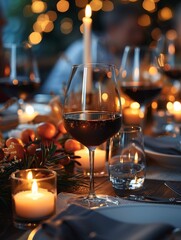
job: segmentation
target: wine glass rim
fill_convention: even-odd
[[[82,65],[82,67],[86,66],[84,67],[89,66],[97,66],[95,65],[99,66],[100,65],[104,66],[111,67],[115,68],[115,64],[107,63],[96,62],[92,62],[90,63],[85,63],[77,64],[73,64],[72,67],[81,67]]]
[[[3,44],[3,48],[7,48],[11,49],[12,47],[17,48],[31,49],[32,47],[32,45],[25,41],[25,42],[18,43],[14,42],[6,42]]]
[[[132,50],[137,49],[151,51],[155,51],[156,49],[156,47],[152,47],[145,45],[139,46],[135,46],[127,45],[126,44],[125,49],[131,49]]]
[[[142,128],[139,126],[123,126],[120,130],[120,132],[128,132],[126,133],[131,132],[129,133],[134,132],[142,132]]]

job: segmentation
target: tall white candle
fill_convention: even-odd
[[[92,11],[90,6],[89,3],[86,7],[85,12],[85,17],[83,18],[84,38],[84,64],[87,64],[92,62],[91,49],[91,35],[92,19],[91,20]],[[87,72],[86,70],[86,82],[87,80],[86,88],[87,92],[91,92],[92,86],[92,72],[91,68],[88,68]]]

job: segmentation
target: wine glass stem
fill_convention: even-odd
[[[87,198],[90,199],[92,199],[96,197],[94,189],[94,159],[95,147],[90,147],[89,149],[89,153],[90,169],[90,182],[89,189],[89,193]]]

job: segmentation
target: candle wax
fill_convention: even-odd
[[[45,189],[39,188],[37,193],[32,193],[32,190],[22,191],[14,195],[14,199],[15,209],[17,216],[29,219],[35,219],[45,217],[53,213],[55,208],[55,197],[53,193],[49,192]]]
[[[100,149],[96,149],[95,151],[94,164],[94,171],[96,172],[100,172],[104,170],[105,166],[105,159],[106,153],[105,151]],[[80,149],[82,150],[75,151],[75,155],[81,157],[78,161],[81,165],[81,166],[84,170],[88,171],[90,170],[89,155],[88,149],[84,148],[86,149]]]

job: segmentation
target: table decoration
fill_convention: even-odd
[[[20,123],[25,123],[32,122],[32,121],[38,114],[39,113],[35,111],[32,105],[28,104],[24,104],[24,109],[18,109],[19,124]]]
[[[13,220],[15,227],[22,229],[29,229],[38,225],[42,221],[47,219],[52,216],[55,212],[56,208],[56,197],[57,193],[56,182],[56,172],[52,170],[48,169],[44,169],[38,168],[40,169],[34,169],[18,170],[11,174],[12,195],[13,211]]]
[[[85,10],[85,17],[83,19],[83,25],[84,33],[83,31],[84,41],[84,64],[87,64],[92,62],[91,45],[91,35],[92,19],[91,20],[92,11],[91,6],[88,4],[87,3]],[[87,84],[86,88],[88,92],[91,92],[92,86],[92,72],[90,68],[87,68],[86,76],[86,80]]]
[[[68,190],[75,189],[80,186],[87,187],[86,181],[84,179],[82,173],[74,173],[73,171],[75,163],[79,164],[74,155],[73,151],[79,147],[78,143],[71,139],[67,133],[63,134],[59,129],[64,129],[60,125],[55,127],[52,123],[44,122],[36,126],[39,130],[24,128],[19,135],[19,138],[11,137],[4,139],[2,134],[0,140],[0,185],[1,191],[0,200],[0,204],[7,205],[10,209],[11,205],[10,176],[14,172],[17,170],[23,170],[35,168],[39,168],[52,169],[56,171],[57,175],[57,192]],[[53,128],[54,134],[51,132]],[[74,147],[73,149],[72,144]]]
[[[123,110],[123,119],[125,124],[128,125],[142,125],[143,117],[144,119],[144,114],[140,109],[140,104],[136,102],[132,102],[129,107],[125,107]]]
[[[97,148],[95,151],[95,158],[94,171],[94,175],[97,176],[101,176],[105,175],[107,171],[106,168],[106,150],[101,149]],[[87,148],[83,147],[83,148],[74,152],[75,156],[79,156],[79,164],[80,162],[81,166],[78,165],[77,167],[78,171],[81,170],[83,171],[84,175],[90,175],[89,162],[89,153]]]

